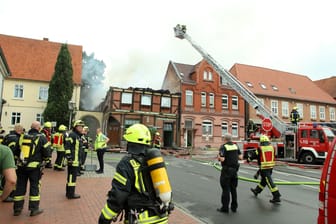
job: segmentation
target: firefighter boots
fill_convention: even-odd
[[[42,209],[33,209],[35,210],[31,210],[30,216],[35,216],[40,214],[43,213],[44,210]]]

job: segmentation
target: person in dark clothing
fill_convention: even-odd
[[[68,169],[67,170],[66,198],[71,199],[76,199],[80,198],[80,195],[76,194],[75,193],[76,181],[77,177],[80,167],[80,162],[79,160],[80,156],[79,152],[82,147],[82,142],[81,138],[83,130],[84,124],[83,120],[78,120],[74,122],[72,131],[71,131],[67,137],[66,137],[64,146],[65,150],[65,156],[67,160]]]
[[[19,142],[20,147],[14,152],[15,157],[18,158],[17,167],[17,184],[16,189],[14,193],[14,216],[20,215],[22,210],[24,206],[24,202],[27,184],[28,179],[29,181],[29,204],[30,216],[34,216],[42,213],[44,211],[39,208],[40,200],[40,189],[43,165],[43,164],[50,160],[51,156],[51,148],[50,144],[44,135],[39,132],[41,127],[40,122],[34,121],[31,126],[31,128],[27,134],[21,135]]]
[[[46,122],[45,122],[42,131],[41,129],[41,133],[43,133],[47,139],[51,146],[51,157],[52,155],[52,150],[53,152],[52,144],[53,146],[52,131],[52,123],[48,121]],[[54,167],[52,165],[51,159],[50,159],[45,166],[45,168],[50,168]]]
[[[297,125],[297,124],[300,120],[300,115],[298,111],[298,107],[293,107],[293,108],[290,114],[290,120],[292,124]]]
[[[281,195],[277,187],[273,181],[272,176],[272,171],[275,164],[274,157],[275,159],[274,153],[274,149],[270,142],[269,138],[265,135],[261,135],[260,138],[260,146],[253,154],[252,153],[248,159],[248,161],[250,161],[254,159],[257,159],[260,167],[260,171],[261,181],[257,186],[256,188],[251,188],[251,190],[255,196],[262,192],[262,191],[266,186],[267,185],[271,192],[273,196],[273,198],[269,201],[272,203],[278,203],[282,201],[280,199]]]
[[[218,157],[218,161],[220,161],[222,166],[220,178],[220,183],[222,190],[222,194],[221,199],[222,207],[217,209],[217,211],[225,213],[229,213],[230,195],[231,193],[231,211],[236,213],[238,206],[237,197],[238,175],[237,173],[239,168],[239,164],[238,160],[242,160],[243,157],[239,148],[236,144],[232,142],[232,135],[228,133],[224,135],[224,144],[220,147]]]

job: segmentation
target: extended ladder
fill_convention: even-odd
[[[203,57],[215,70],[222,78],[224,80],[236,91],[255,109],[262,115],[271,119],[274,127],[281,133],[283,133],[290,127],[280,119],[267,107],[248,89],[233,75],[225,69],[210,55],[191,39],[191,38],[186,32],[186,25],[178,25],[174,29],[176,38],[185,39],[189,41],[190,43]]]

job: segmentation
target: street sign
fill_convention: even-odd
[[[262,122],[262,129],[267,132],[272,130],[273,126],[271,119],[267,118],[264,118]]]

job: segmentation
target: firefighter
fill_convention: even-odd
[[[290,114],[290,119],[292,124],[297,125],[297,123],[298,123],[300,119],[300,115],[298,111],[298,107],[295,106],[295,108],[294,106]]]
[[[17,123],[14,127],[14,130],[10,131],[9,134],[5,135],[3,140],[2,143],[2,144],[8,146],[11,150],[14,157],[14,155],[14,153],[17,149],[18,146],[19,148],[19,141],[20,137],[23,132],[23,127],[21,124]],[[6,202],[13,202],[14,190],[13,190],[10,195],[5,201]],[[1,187],[0,187],[2,190],[5,184],[5,178],[3,178],[1,183]],[[16,160],[19,158],[15,158],[15,156],[14,158],[16,162]]]
[[[2,144],[2,142],[5,136],[5,131],[0,124],[0,144]]]
[[[261,182],[260,180],[260,182],[255,189],[251,187],[251,190],[255,196],[262,192],[262,191],[265,187],[267,185],[271,192],[273,196],[273,198],[269,201],[272,203],[277,203],[281,202],[280,198],[281,196],[280,192],[275,184],[272,179],[272,171],[275,164],[275,154],[274,149],[270,142],[269,138],[265,135],[261,135],[260,138],[260,146],[255,152],[250,154],[248,161],[250,161],[257,158],[260,169]]]
[[[96,132],[97,136],[96,134],[95,144],[94,147],[97,153],[97,155],[99,162],[99,169],[96,170],[97,175],[98,174],[100,174],[104,173],[104,155],[107,149],[107,143],[109,142],[109,138],[103,134],[101,128],[97,128]]]
[[[44,211],[39,207],[40,201],[40,190],[43,164],[49,160],[51,156],[51,148],[50,144],[44,135],[39,132],[41,127],[41,123],[35,120],[32,124],[30,129],[27,134],[21,135],[19,142],[19,149],[14,152],[15,156],[18,158],[17,169],[17,184],[16,189],[14,193],[14,216],[17,216],[21,214],[24,204],[25,193],[26,193],[27,182],[29,179],[29,184],[30,188],[29,193],[29,204],[30,216],[34,216],[42,213]]]
[[[88,136],[89,128],[88,126],[84,126],[83,131],[82,139],[83,145],[83,147],[81,159],[81,165],[80,170],[85,171],[85,163],[87,156],[88,151],[90,147],[90,144],[92,144],[92,139]]]
[[[125,219],[125,223],[145,223],[149,224],[156,223],[168,223],[168,217],[169,213],[173,208],[171,201],[171,189],[169,183],[168,178],[162,157],[156,157],[153,153],[159,153],[156,155],[161,155],[159,150],[155,148],[151,148],[151,134],[147,127],[142,124],[134,124],[128,128],[123,136],[127,142],[127,149],[128,155],[124,156],[118,164],[116,170],[112,183],[112,187],[108,194],[107,202],[101,212],[98,223],[101,224],[106,224],[117,220],[119,215],[124,211]],[[167,189],[166,191],[162,190],[154,189],[153,179],[160,178],[165,177],[167,181],[159,180],[161,185]],[[155,164],[151,164],[156,167],[154,168],[148,166],[151,157],[156,161],[161,163]],[[154,178],[154,171],[158,171],[155,176]],[[156,194],[163,192],[159,196]]]
[[[53,143],[52,142],[52,126],[51,122],[47,121],[48,122],[45,122],[42,130],[40,131],[44,134],[48,141],[51,145],[51,147]],[[50,159],[47,164],[46,163],[45,168],[52,168],[52,163]]]
[[[161,147],[161,140],[160,133],[157,131],[156,131],[153,138],[153,147],[156,148],[160,149]]]
[[[225,213],[229,213],[230,196],[231,194],[231,211],[236,213],[238,206],[237,197],[238,175],[239,164],[238,160],[242,160],[243,157],[239,148],[238,145],[232,142],[232,135],[227,132],[224,136],[224,144],[220,148],[219,153],[217,158],[221,163],[222,166],[220,178],[220,183],[222,190],[221,202],[222,204],[221,208],[218,208],[217,211]]]
[[[65,150],[65,154],[67,161],[68,166],[67,173],[66,196],[69,199],[76,199],[80,198],[80,195],[76,194],[75,193],[76,181],[79,169],[80,164],[79,162],[80,150],[82,147],[82,142],[81,138],[83,130],[84,124],[85,123],[81,120],[76,120],[73,125],[72,131],[71,131],[67,137],[66,137],[64,146]]]
[[[59,126],[58,131],[53,136],[53,147],[56,148],[57,156],[54,165],[54,170],[58,171],[62,171],[64,170],[63,168],[65,160],[65,152],[64,145],[65,139],[67,136],[68,135],[66,126],[62,124],[62,125]]]

